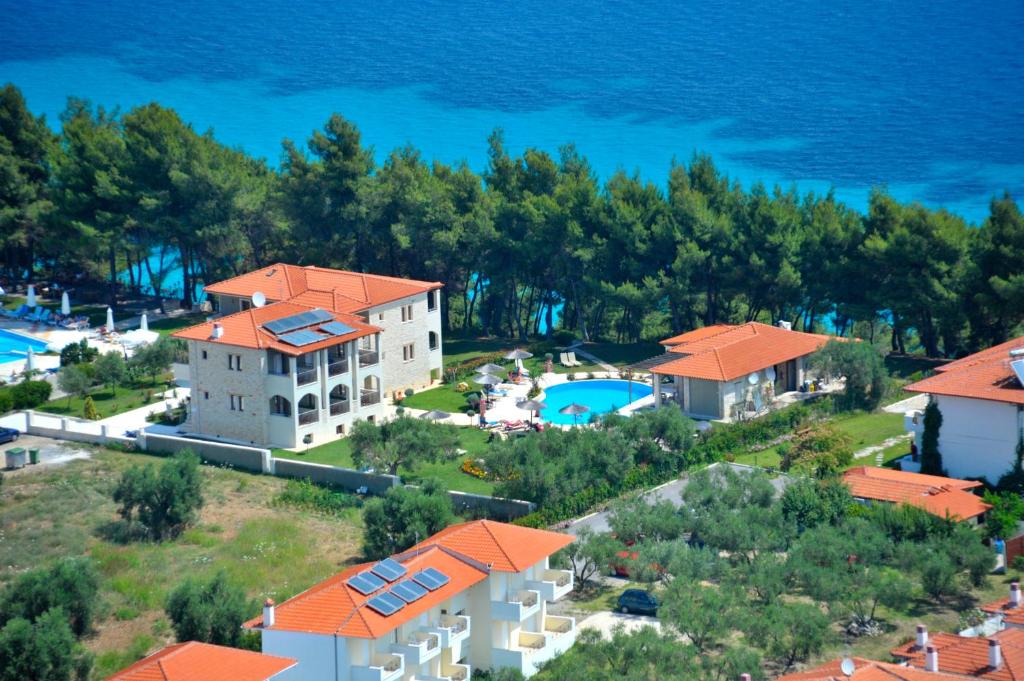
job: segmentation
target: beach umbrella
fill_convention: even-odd
[[[512,351],[505,355],[505,359],[512,360],[521,360],[533,357],[533,355],[527,351],[516,348]]]
[[[559,408],[559,413],[565,415],[573,415],[574,419],[574,425],[576,425],[579,415],[589,412],[590,408],[587,406],[576,403],[570,403],[570,404],[560,409]]]
[[[507,371],[503,366],[497,365],[493,363],[488,363],[476,368],[476,371],[482,374],[496,374],[501,373]]]
[[[520,409],[530,411],[530,419],[531,425],[534,412],[538,412],[547,407],[547,404],[541,401],[532,399],[519,402],[516,406]]]
[[[149,331],[148,320],[147,313],[143,312],[141,316],[140,323],[140,331]]]
[[[114,319],[113,312],[112,308],[108,306],[106,313],[106,322],[107,332],[112,332],[114,329]]]
[[[25,371],[26,373],[34,371],[35,367],[34,354],[33,350],[31,346],[29,346],[27,352],[25,366]]]
[[[489,387],[502,383],[502,379],[499,378],[490,374],[482,374],[472,378],[475,383]]]
[[[33,308],[37,306],[36,294],[34,285],[30,284],[28,287],[26,304],[27,304],[29,308]]]
[[[437,421],[449,418],[450,414],[446,412],[438,410],[431,410],[421,414],[419,418],[428,420]]]
[[[61,314],[66,316],[70,315],[71,311],[70,300],[67,291],[62,292],[61,305]]]

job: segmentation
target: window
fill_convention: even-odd
[[[207,400],[209,399],[209,392],[205,391],[204,390],[203,396],[204,394],[204,399]]]
[[[249,310],[252,306],[251,301],[247,299],[240,299],[240,309],[243,311]]]
[[[240,355],[228,354],[228,366],[229,370],[234,370],[241,371],[241,361],[242,357]]]
[[[206,360],[208,358],[208,354],[206,350],[202,350],[201,352],[201,356],[203,360]]]
[[[243,396],[233,394],[229,395],[230,401],[230,407],[232,411],[244,411]]]
[[[407,362],[414,359],[414,343],[410,343],[403,346],[403,361]]]
[[[345,426],[344,424],[340,424],[336,426],[336,434],[339,435],[344,435],[345,433]]]
[[[291,416],[291,404],[287,399],[278,395],[276,395],[270,398],[270,412],[272,415],[287,416]]]
[[[438,335],[436,332],[430,331],[428,335],[429,350],[438,350]]]
[[[382,312],[378,314],[378,321],[384,321],[385,316],[383,312]]]
[[[401,308],[401,316],[402,322],[408,322],[412,321],[413,317],[413,307],[410,303],[409,305],[403,305]]]
[[[432,290],[427,292],[427,305],[428,311],[432,311],[436,309],[437,294],[437,290]]]

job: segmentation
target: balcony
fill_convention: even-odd
[[[348,372],[348,363],[347,359],[339,359],[328,364],[328,376],[334,376],[344,374]]]
[[[404,643],[392,644],[392,650],[396,653],[401,654],[410,665],[417,666],[439,655],[441,650],[439,634],[434,633],[418,631],[412,633]]]
[[[404,674],[404,659],[402,655],[396,654],[375,654],[370,664],[365,666],[353,665],[351,669],[351,681],[391,681],[401,678]]]
[[[319,418],[319,413],[317,409],[312,409],[304,411],[300,411],[298,415],[298,421],[299,425],[306,425],[317,422]]]
[[[451,650],[450,659],[461,659],[463,642],[469,638],[471,630],[471,621],[468,616],[442,615],[438,625],[426,627],[425,631],[437,634],[439,638],[440,646]]]
[[[301,368],[296,372],[297,385],[301,386],[315,382],[317,379],[317,370],[315,366],[311,368]]]
[[[492,601],[492,617],[497,620],[519,622],[537,613],[540,609],[541,598],[538,592],[534,590],[523,590],[514,593],[505,601]]]
[[[575,619],[571,617],[564,617],[547,615],[544,619],[544,633],[553,637],[557,637],[566,634],[574,633],[575,627]]]
[[[360,402],[361,406],[368,406],[380,403],[380,393],[377,391],[362,389],[360,395]]]
[[[455,664],[448,664],[442,663],[440,669],[439,676],[426,676],[417,674],[413,677],[414,681],[468,681],[471,673],[469,665]]]
[[[575,641],[576,628],[574,618],[547,616],[544,622],[544,632],[521,631],[509,643],[509,648],[492,648],[492,663],[496,666],[508,666],[520,669],[523,674],[529,676],[533,674],[541,664],[563,653],[571,647]]]
[[[550,602],[556,601],[569,593],[573,587],[573,575],[571,571],[565,570],[559,570],[547,569],[543,571],[542,579],[538,580],[528,581],[525,586],[538,591],[543,599]]]
[[[329,407],[330,415],[333,416],[344,414],[350,411],[350,400],[339,400],[337,401],[332,401]]]
[[[379,353],[374,350],[359,349],[359,367],[364,368],[378,364],[379,360]]]

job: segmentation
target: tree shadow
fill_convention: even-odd
[[[151,538],[146,527],[137,521],[129,521],[121,519],[104,522],[96,528],[94,532],[97,537],[111,543],[122,545],[146,541]]]

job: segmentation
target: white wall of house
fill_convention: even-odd
[[[298,661],[297,665],[281,674],[282,681],[349,681],[348,671],[350,667],[347,646],[339,644],[339,639],[333,636],[289,631],[265,630],[260,633],[262,638],[261,651],[266,654],[292,658]]]
[[[943,465],[950,475],[957,478],[984,477],[993,484],[1015,464],[1017,446],[1024,424],[1024,415],[1017,405],[1000,402],[961,397],[935,395],[931,398],[937,401],[943,420],[939,435],[939,450],[942,456]]]

